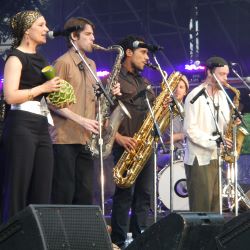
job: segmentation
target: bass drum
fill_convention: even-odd
[[[185,171],[184,165],[183,161],[175,161],[173,165],[173,210],[183,210],[188,211],[189,209],[189,205],[187,187]],[[170,167],[171,166],[167,165],[159,172],[158,177],[158,190],[159,198],[165,206],[169,209],[170,209]]]

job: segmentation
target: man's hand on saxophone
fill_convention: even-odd
[[[120,88],[120,84],[118,81],[112,88],[111,90],[112,94],[112,95],[117,96],[115,95],[120,96],[122,95],[120,91],[121,89]]]
[[[124,136],[117,132],[115,138],[116,141],[120,146],[124,147],[126,151],[131,152],[129,151],[134,150],[137,144],[136,140],[134,138],[126,136]]]
[[[231,139],[225,137],[225,140],[226,146],[228,149],[232,149],[233,147],[233,143]],[[239,126],[241,124],[241,120],[238,118],[236,118],[234,122],[235,124],[235,125]]]
[[[227,150],[228,149],[232,149],[233,145],[233,144],[232,140],[228,138],[224,138],[224,141],[226,145]]]
[[[99,129],[98,131],[99,125],[98,121],[90,119],[84,117],[80,117],[80,119],[79,124],[83,127],[89,131],[90,131],[96,134],[99,134]]]

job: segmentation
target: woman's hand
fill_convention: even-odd
[[[50,80],[45,82],[45,83],[41,85],[42,91],[44,93],[56,92],[60,90],[60,78],[58,77],[54,77],[54,78]]]

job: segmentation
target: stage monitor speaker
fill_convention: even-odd
[[[215,237],[217,248],[217,249],[222,250],[222,249],[231,250],[243,250],[250,249],[250,212],[248,211],[237,216],[227,222],[224,226],[222,232]]]
[[[172,213],[151,226],[147,229],[132,242],[126,249],[127,250],[172,250],[199,250],[203,249],[212,250],[209,246],[210,240],[214,238],[218,233],[220,233],[224,224],[224,216],[214,213],[200,213],[182,212],[180,213]]]
[[[0,250],[63,250],[104,249],[111,250],[112,246],[110,237],[107,231],[106,225],[100,209],[98,206],[48,205],[30,205],[10,219],[9,223],[0,227]]]

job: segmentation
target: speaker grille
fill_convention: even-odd
[[[56,205],[30,205],[9,220],[8,224],[0,226],[0,249],[5,250],[84,250],[98,249],[104,250],[112,250],[112,246],[110,237],[107,231],[106,225],[100,209],[98,206],[88,206]]]
[[[106,247],[110,245],[111,250],[111,243],[110,238],[107,231],[106,226],[99,207],[93,206],[84,206],[84,210],[82,206],[36,206],[33,207],[36,218],[40,223],[40,226],[42,230],[47,247],[50,250],[75,249],[110,249]]]

